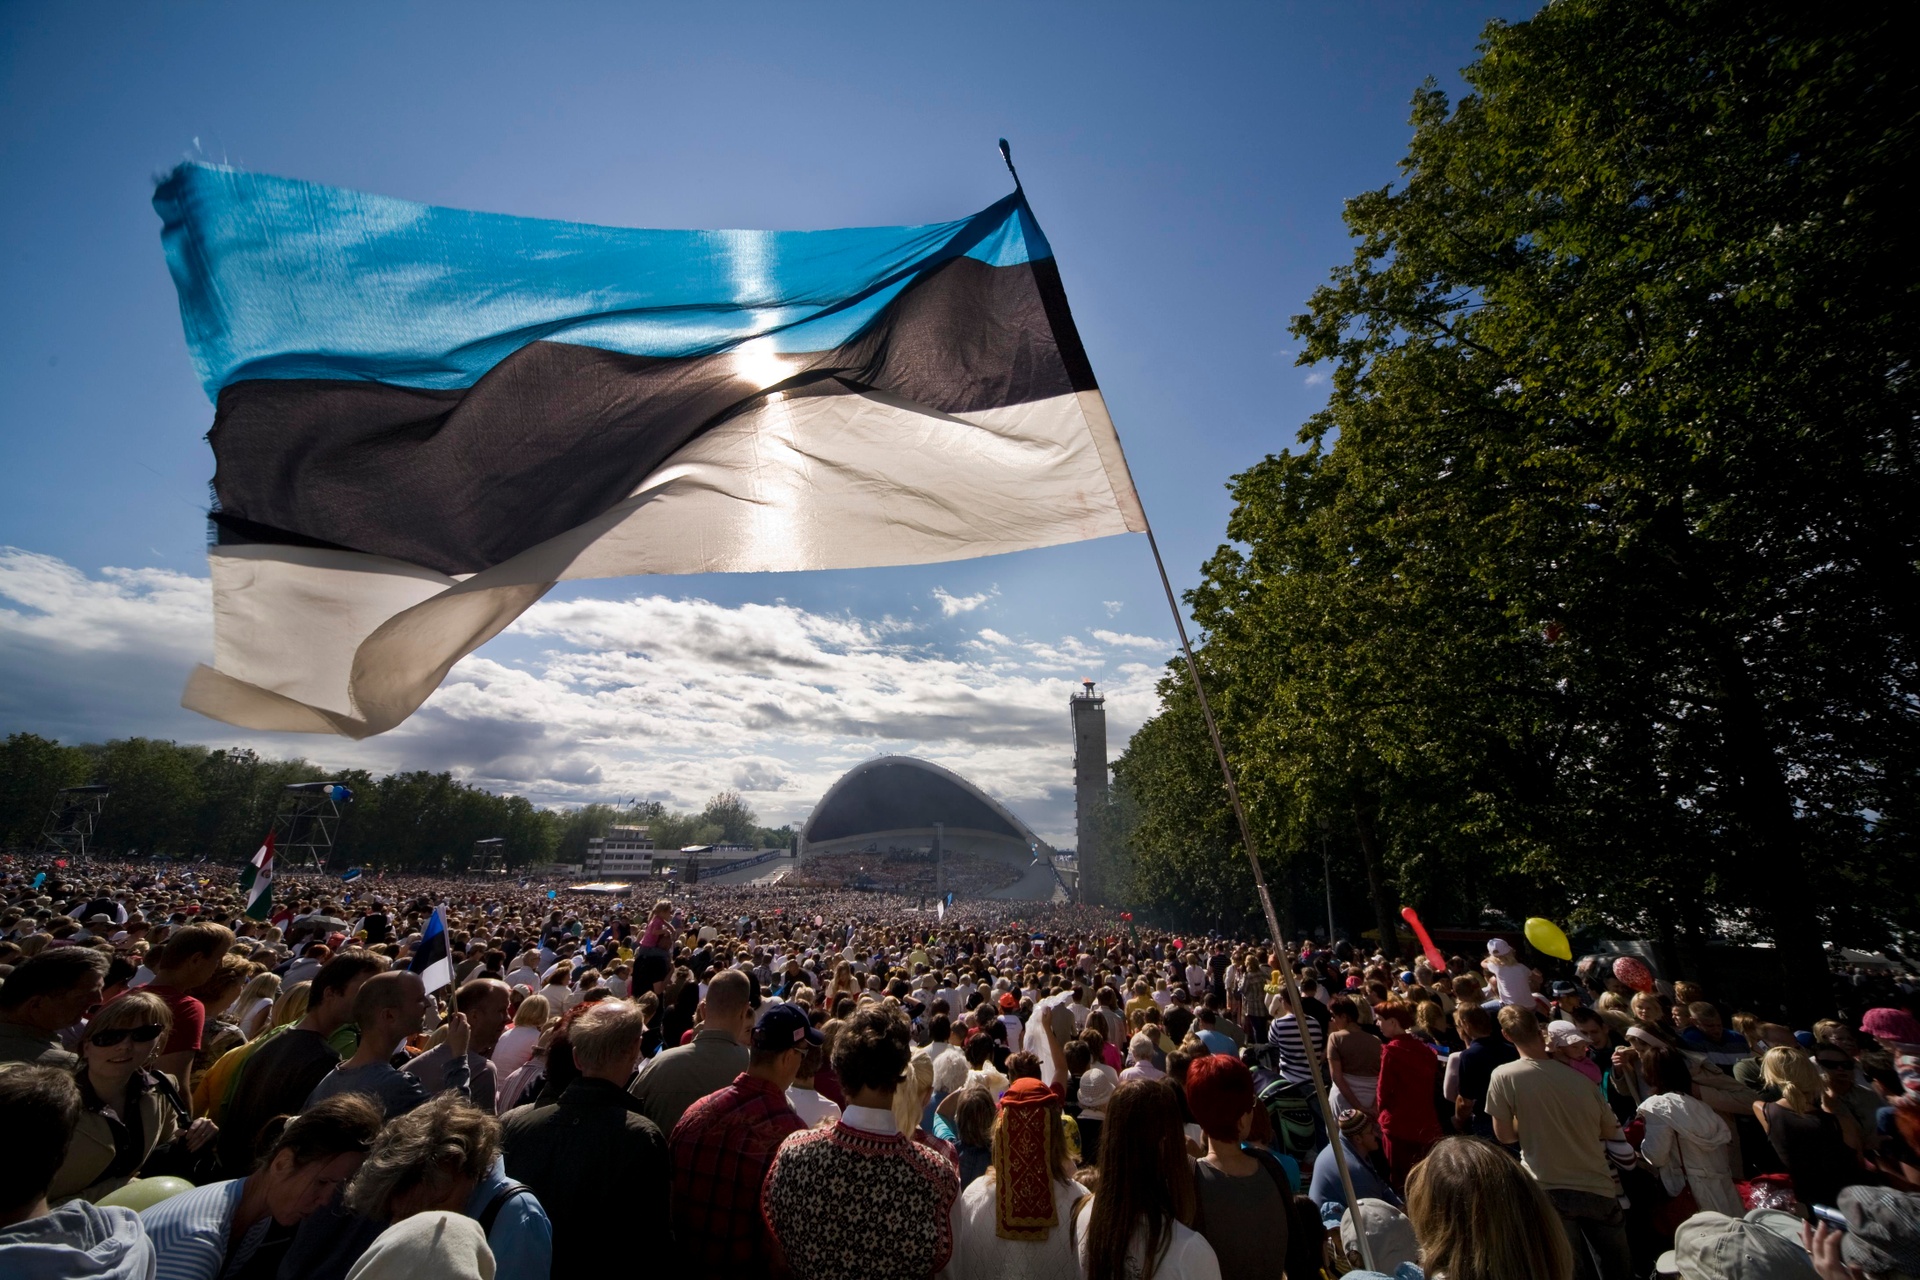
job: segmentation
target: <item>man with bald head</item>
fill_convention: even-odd
[[[708,987],[706,997],[699,1007],[700,1025],[689,1044],[667,1049],[646,1063],[629,1089],[646,1116],[666,1135],[694,1102],[731,1084],[749,1066],[749,1044],[753,1021],[750,981],[744,972],[732,968],[715,975]]]
[[[368,1095],[381,1105],[388,1120],[407,1113],[425,1101],[428,1095],[419,1077],[393,1067],[391,1060],[404,1039],[419,1031],[430,1003],[419,974],[395,970],[373,976],[363,984],[353,999],[353,1019],[359,1029],[359,1046],[353,1057],[340,1064],[313,1089],[306,1101],[303,1111],[330,1097],[347,1092]],[[465,1014],[455,1016],[446,1036],[451,1050],[447,1078],[461,1075],[455,1087],[465,1096],[468,1087],[465,1052],[471,1031]]]
[[[496,1076],[490,1057],[507,1024],[510,991],[504,982],[488,979],[475,979],[457,989],[458,1016],[466,1021],[470,1039],[464,1054],[467,1065],[467,1086],[473,1104],[492,1114],[496,1101]],[[429,1098],[449,1089],[459,1091],[461,1083],[450,1044],[454,1028],[449,1026],[449,1039],[413,1059],[403,1070],[417,1077]]]

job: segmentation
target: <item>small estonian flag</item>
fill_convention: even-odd
[[[452,984],[453,976],[449,956],[448,943],[442,910],[436,907],[423,931],[421,942],[414,952],[408,971],[421,975],[427,993],[432,993]]]
[[[357,880],[363,876],[363,869],[355,867],[347,870],[342,876],[343,882],[350,883]]]
[[[267,920],[272,912],[273,867],[275,840],[274,834],[271,830],[241,876],[240,887],[245,900],[244,915],[256,920]]]

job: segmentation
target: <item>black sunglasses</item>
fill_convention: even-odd
[[[140,1027],[109,1029],[90,1034],[88,1038],[91,1043],[100,1047],[111,1047],[130,1037],[136,1043],[149,1043],[158,1038],[163,1028],[155,1023]]]

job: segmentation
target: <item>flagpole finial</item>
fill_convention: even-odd
[[[998,149],[1009,172],[1015,182],[1017,191],[1023,191],[1022,185],[1019,176],[1011,158],[1010,146],[1006,138],[999,138],[998,143]]]

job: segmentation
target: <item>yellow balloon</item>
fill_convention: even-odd
[[[124,1207],[140,1212],[182,1192],[193,1189],[193,1184],[181,1178],[170,1176],[160,1176],[148,1178],[136,1178],[102,1197],[98,1202],[102,1206]]]
[[[1534,917],[1526,920],[1524,926],[1525,935],[1530,944],[1542,953],[1564,960],[1572,960],[1571,948],[1565,933],[1557,926],[1544,918]]]

